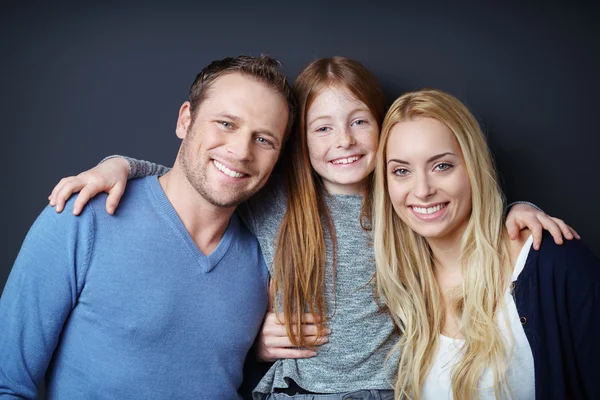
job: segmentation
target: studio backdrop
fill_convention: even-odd
[[[373,71],[385,88],[390,102],[405,91],[436,87],[456,95],[473,111],[489,137],[508,199],[532,201],[549,214],[563,218],[579,232],[587,245],[600,256],[599,151],[600,36],[598,7],[586,5],[496,5],[479,6],[424,2],[311,2],[307,1],[185,2],[121,4],[102,2],[92,6],[79,3],[9,1],[0,6],[0,124],[2,131],[2,236],[0,256],[0,292],[28,229],[47,202],[47,196],[60,178],[92,167],[105,156],[119,153],[172,166],[180,142],[175,135],[176,116],[197,73],[213,59],[240,54],[259,55],[265,52],[281,60],[292,81],[305,64],[318,57],[340,55],[356,59]]]

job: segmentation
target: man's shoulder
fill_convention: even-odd
[[[130,180],[127,185],[117,207],[114,215],[108,215],[106,211],[106,202],[108,194],[104,192],[100,193],[90,200],[88,204],[93,212],[98,218],[111,217],[121,218],[130,214],[142,211],[144,204],[148,204],[151,200],[150,195],[153,181],[158,178],[154,176],[139,178]]]
[[[62,212],[57,213],[54,207],[46,206],[39,215],[34,225],[57,225],[69,226],[96,225],[106,219],[117,220],[125,216],[127,216],[144,207],[140,207],[148,197],[145,193],[146,178],[142,178],[133,180],[128,184],[117,208],[115,215],[108,214],[106,210],[106,202],[108,194],[103,192],[98,194],[90,199],[77,216],[72,213],[78,194],[72,195],[66,202]]]
[[[96,212],[92,204],[96,202],[96,198],[91,199],[88,203],[77,216],[72,213],[78,194],[73,194],[65,203],[63,209],[60,213],[56,211],[55,207],[48,205],[42,210],[35,222],[34,225],[39,224],[64,225],[71,225],[88,224],[93,222],[95,213]]]
[[[232,239],[249,244],[259,244],[256,235],[250,230],[245,221],[242,215],[240,215],[239,210],[231,215],[229,224],[235,224],[235,229],[233,230],[234,238]]]
[[[159,179],[155,176],[147,176],[145,177],[133,179],[128,182],[123,195],[119,204],[134,201],[136,202],[146,200],[148,199],[148,194],[154,190],[156,190],[155,186],[161,187],[159,186],[157,179]],[[105,204],[106,198],[108,194],[102,192],[102,196],[104,199],[103,205]]]

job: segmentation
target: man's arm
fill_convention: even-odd
[[[507,207],[507,214],[505,224],[511,241],[517,239],[520,231],[526,228],[530,230],[533,237],[533,248],[538,251],[542,241],[542,237],[544,230],[549,231],[553,238],[556,244],[563,245],[563,235],[568,241],[574,238],[581,239],[576,231],[559,218],[552,217],[546,214],[538,207],[532,203],[520,201],[512,203]]]
[[[41,214],[30,229],[14,264],[0,301],[0,397],[33,398],[37,397],[37,387],[42,381],[56,347],[65,322],[76,303],[84,281],[93,241],[93,214],[90,206],[78,219],[68,213],[57,214],[48,206]]]

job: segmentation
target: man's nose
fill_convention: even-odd
[[[253,141],[252,137],[247,137],[249,136],[237,133],[232,136],[227,144],[226,148],[228,153],[232,155],[235,159],[240,160],[251,160],[252,156],[252,149]]]

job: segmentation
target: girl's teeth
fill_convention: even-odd
[[[443,208],[445,208],[446,204],[438,204],[437,206],[425,208],[417,207],[413,207],[413,210],[421,214],[431,214],[436,212],[442,209]]]
[[[213,162],[217,169],[229,176],[235,178],[240,178],[244,176],[244,174],[233,171],[228,168],[224,165],[215,160],[213,160]]]
[[[348,158],[340,159],[332,161],[333,164],[348,164],[356,161],[361,157],[357,156],[353,156]]]

